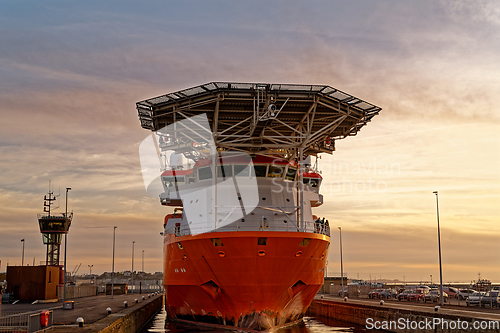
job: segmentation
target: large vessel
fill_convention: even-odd
[[[164,281],[167,313],[170,318],[258,331],[272,329],[300,320],[323,283],[330,242],[330,230],[327,218],[313,215],[312,209],[323,204],[323,196],[319,193],[323,180],[316,164],[310,161],[320,153],[333,153],[335,141],[355,134],[380,111],[379,107],[328,86],[214,82],[138,102],[137,107],[142,127],[153,131],[153,137],[141,143],[141,164],[148,193],[159,193],[161,204],[175,208],[164,218]],[[146,159],[156,153],[160,157],[158,177],[144,175],[146,169],[153,170],[155,165]],[[154,190],[160,182],[162,188]]]

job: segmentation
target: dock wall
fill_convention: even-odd
[[[52,326],[51,331],[58,333],[111,333],[136,333],[147,324],[150,319],[164,306],[164,294],[158,296],[154,296],[150,301],[138,308],[128,308],[116,313],[111,314],[100,320],[91,324],[85,324],[83,328],[80,328],[76,325],[60,325]]]
[[[97,328],[104,325],[107,326],[97,331],[100,333],[136,333],[161,309],[164,304],[164,296],[162,295],[146,304],[142,307],[128,313],[111,315],[93,324]]]
[[[388,332],[409,333],[435,332],[437,333],[480,332],[499,332],[500,330],[494,329],[472,329],[474,322],[481,321],[471,317],[457,316],[444,314],[437,312],[428,312],[380,306],[349,303],[338,301],[332,301],[314,300],[308,310],[308,314],[318,316],[322,316],[346,322],[362,325],[368,328],[367,324],[376,322],[375,321],[388,323],[393,322],[395,326],[383,330]],[[432,323],[439,320],[441,322],[447,321],[450,324],[436,325],[431,329],[427,329],[423,326],[412,328],[412,323]],[[462,322],[461,327],[466,329],[462,329],[456,326],[452,328],[452,326]],[[402,325],[396,325],[398,324],[405,323]],[[401,326],[405,329],[400,329]]]

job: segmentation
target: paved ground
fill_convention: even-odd
[[[62,310],[62,301],[56,303],[34,304],[28,303],[6,304],[1,305],[1,312],[24,312],[42,310],[53,310],[54,325],[61,325],[76,324],[79,317],[84,318],[85,324],[93,323],[109,315],[106,310],[109,306],[114,314],[124,309],[124,301],[128,301],[128,308],[141,307],[145,302],[149,302],[153,298],[148,298],[148,294],[136,294],[132,295],[115,295],[112,300],[110,295],[103,295],[73,299],[75,305],[73,310]],[[146,300],[141,300],[143,295]],[[138,299],[138,304],[133,300]]]
[[[471,307],[464,306],[466,301],[460,301],[461,306],[459,306],[457,300],[453,299],[449,305],[445,303],[444,307],[439,309],[440,313],[474,318],[479,319],[500,321],[500,308],[482,308],[477,306]],[[384,300],[384,307],[389,307],[399,309],[404,309],[428,312],[434,312],[434,307],[441,304],[434,302],[429,302],[425,303],[412,301],[413,302],[392,300]],[[356,298],[352,298],[347,300],[349,303],[369,305],[380,305],[380,299]],[[343,302],[343,298],[329,295],[317,295],[316,300],[330,300]]]

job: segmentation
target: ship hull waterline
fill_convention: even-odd
[[[296,321],[302,318],[323,283],[330,237],[318,233],[258,231],[240,231],[236,232],[215,232],[196,235],[177,236],[167,233],[164,238],[164,283],[166,295],[166,307],[169,318],[203,324],[203,323],[223,325],[229,328],[260,331],[269,331]]]

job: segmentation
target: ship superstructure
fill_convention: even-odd
[[[252,330],[269,330],[300,319],[322,285],[330,240],[329,220],[313,215],[312,209],[323,204],[323,197],[319,192],[322,182],[321,174],[310,158],[322,153],[333,153],[335,141],[355,134],[379,112],[380,108],[328,86],[237,83],[212,82],[207,84],[139,102],[137,107],[142,127],[154,131],[155,150],[166,159],[158,178],[162,186],[160,204],[175,207],[173,214],[167,214],[164,223],[164,280],[169,318],[217,324]]]

